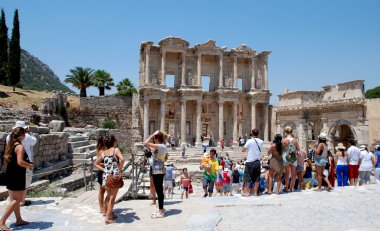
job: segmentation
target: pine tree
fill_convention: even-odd
[[[6,84],[7,71],[8,53],[8,29],[6,25],[6,23],[4,9],[1,10],[0,27],[0,83]]]
[[[16,9],[15,11],[13,25],[12,34],[10,44],[8,62],[8,79],[9,83],[13,86],[13,91],[15,91],[15,85],[20,82],[21,63],[20,58],[21,60],[20,36],[19,25],[18,10]]]

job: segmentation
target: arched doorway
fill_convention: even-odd
[[[338,143],[343,143],[345,147],[349,147],[349,141],[354,139],[357,143],[357,138],[356,133],[352,125],[349,121],[345,120],[338,120],[331,126],[328,133],[331,139],[332,145],[337,146]]]

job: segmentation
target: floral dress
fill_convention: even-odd
[[[105,156],[104,152],[102,153],[102,157],[104,161],[104,169],[102,186],[105,186],[106,182],[106,180],[109,174],[113,174],[114,176],[118,176],[120,173],[118,166],[119,161],[115,154],[116,149],[115,149],[112,154],[108,155],[110,156]]]

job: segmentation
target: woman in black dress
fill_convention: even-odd
[[[20,127],[14,129],[10,136],[10,140],[6,147],[4,158],[7,165],[6,170],[6,180],[7,178],[6,187],[7,187],[10,200],[10,202],[6,208],[2,217],[0,221],[0,230],[12,230],[5,225],[6,221],[13,211],[16,217],[16,226],[26,225],[30,223],[23,220],[21,216],[20,209],[20,203],[23,199],[23,196],[26,189],[26,177],[25,179],[26,168],[32,170],[34,166],[29,160],[21,143],[25,136],[25,129]]]

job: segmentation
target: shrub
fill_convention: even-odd
[[[116,125],[114,121],[110,119],[106,119],[108,120],[105,120],[103,124],[103,128],[114,129],[116,128]]]

